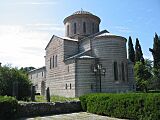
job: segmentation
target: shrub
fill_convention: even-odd
[[[160,119],[160,94],[158,93],[137,93],[119,94],[108,94],[102,93],[100,94],[92,94],[81,96],[80,99],[82,107],[83,110],[86,111],[93,113],[115,117],[122,118],[131,119],[152,120],[156,120]]]
[[[13,97],[4,96],[0,96],[0,118],[3,120],[14,119],[16,117],[16,113],[18,104],[18,101]]]

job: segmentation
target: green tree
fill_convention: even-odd
[[[142,51],[141,46],[137,37],[136,39],[135,52],[135,62],[138,62],[139,61],[143,63],[144,65],[144,60]]]
[[[153,68],[153,72],[154,76],[153,75],[153,80],[152,85],[153,83],[153,89],[158,90],[160,90],[160,69]]]
[[[151,66],[149,64],[147,60],[145,60],[144,64],[141,62],[136,62],[136,63],[134,67],[134,71],[136,83],[137,89],[138,90],[147,92],[149,86],[151,81],[152,75],[151,70]]]
[[[155,89],[160,89],[160,37],[157,37],[159,36],[155,33],[154,41],[153,45],[153,49],[149,48],[149,51],[152,53],[153,57],[153,66],[154,64],[153,73],[154,74],[153,81],[153,85]]]
[[[131,60],[134,64],[135,62],[135,53],[133,45],[131,36],[129,36],[128,47],[128,54],[129,60]]]
[[[153,49],[149,48],[149,51],[152,52],[153,57],[154,61],[154,68],[158,68],[159,70],[160,66],[160,39],[156,33],[155,34],[153,46]]]
[[[12,68],[8,66],[2,66],[4,67],[0,67],[0,95],[3,95],[12,96],[13,92],[13,86],[14,82],[17,82],[18,84],[18,99],[25,99],[29,96],[30,96],[31,81],[29,81],[27,74],[26,74],[20,70],[19,70],[16,68]]]

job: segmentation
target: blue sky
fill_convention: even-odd
[[[15,66],[21,67],[30,66],[40,67],[44,65],[45,48],[50,39],[53,34],[60,36],[64,36],[64,29],[63,22],[64,18],[76,11],[83,9],[83,10],[88,11],[100,17],[101,19],[100,30],[107,29],[109,32],[123,36],[127,38],[131,36],[135,45],[135,39],[139,38],[141,46],[143,51],[144,57],[152,59],[152,56],[148,49],[153,46],[153,38],[156,31],[159,36],[160,34],[160,0],[0,0],[0,61],[4,64],[11,64]]]

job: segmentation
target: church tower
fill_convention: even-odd
[[[79,39],[77,40],[83,39],[83,38],[96,33],[99,32],[99,25],[101,21],[99,17],[96,16],[89,12],[81,10],[82,11],[78,11],[69,16],[64,19],[65,31],[65,36],[70,38]]]

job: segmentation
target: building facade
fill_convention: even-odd
[[[40,87],[36,89],[42,94],[43,89],[41,87],[43,82],[45,88],[50,87],[50,95],[56,95],[68,97],[78,97],[84,94],[90,93],[101,92],[123,92],[134,91],[135,87],[133,65],[127,58],[126,45],[126,38],[116,35],[109,33],[107,30],[99,31],[99,25],[101,21],[100,18],[94,15],[89,12],[83,11],[78,11],[64,19],[65,33],[65,37],[59,37],[54,34],[45,49],[46,50],[45,63],[45,67],[41,68],[45,75],[44,79],[39,78],[37,79],[32,77],[40,70],[38,69],[34,70],[29,73],[29,78]]]

